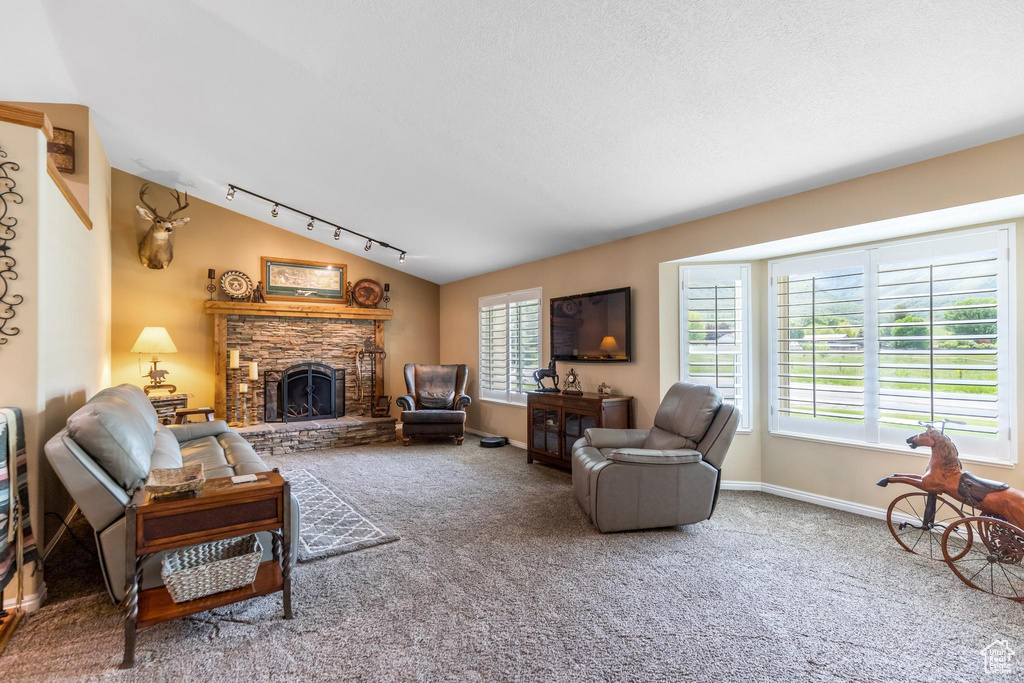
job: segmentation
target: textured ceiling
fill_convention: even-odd
[[[445,282],[622,237],[1024,132],[1024,5],[1018,0],[840,0],[699,2],[645,0],[360,2],[239,0],[159,2],[155,0],[61,1],[4,4],[8,61],[13,57],[0,82],[0,99],[79,102],[90,106],[114,166],[306,235],[303,219],[283,214],[274,222],[266,206],[240,197],[228,205],[223,197],[230,181],[408,249],[407,270],[435,282]],[[361,248],[357,240],[334,242],[325,226],[314,236],[349,251]],[[374,248],[369,257],[394,265],[395,256]]]

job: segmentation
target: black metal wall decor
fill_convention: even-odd
[[[10,255],[10,243],[16,236],[15,227],[18,223],[18,219],[9,213],[11,205],[23,203],[24,197],[14,190],[17,184],[9,174],[21,170],[16,162],[3,160],[9,155],[0,147],[0,346],[7,344],[10,337],[18,334],[20,329],[9,324],[16,314],[15,307],[23,303],[23,297],[19,294],[10,293],[10,282],[18,278],[18,274],[14,269],[17,264],[16,259]]]

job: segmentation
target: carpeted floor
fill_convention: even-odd
[[[297,566],[294,621],[280,619],[280,597],[267,597],[142,631],[135,670],[118,672],[122,641],[117,612],[104,593],[94,560],[65,537],[47,569],[51,600],[23,624],[0,663],[5,680],[386,680],[523,680],[964,681],[984,678],[979,649],[1002,637],[1024,657],[1024,607],[969,590],[941,563],[930,563],[899,550],[882,522],[758,493],[723,492],[715,518],[690,528],[599,535],[574,502],[568,473],[526,463],[522,450],[484,450],[468,439],[462,448],[446,445],[362,447],[270,459],[272,466],[306,469],[350,494],[359,504],[402,537],[396,542]]]

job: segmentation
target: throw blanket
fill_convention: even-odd
[[[19,573],[24,563],[36,563],[39,558],[29,519],[28,494],[28,482],[25,440],[22,414],[19,409],[0,408],[0,590],[7,586],[13,577]],[[22,591],[19,586],[19,600]]]

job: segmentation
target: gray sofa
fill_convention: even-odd
[[[589,429],[573,446],[572,479],[575,497],[600,531],[609,532],[664,527],[695,523],[710,518],[717,501],[721,476],[720,470],[738,426],[739,413],[731,404],[723,404],[721,395],[714,387],[679,382],[670,388],[657,411],[652,430]]]
[[[48,441],[45,450],[48,461],[94,530],[103,574],[111,598],[117,603],[123,598],[125,581],[125,510],[134,488],[144,483],[150,469],[180,467],[183,463],[202,462],[207,479],[262,472],[269,470],[247,442],[223,421],[205,422],[166,426],[159,424],[156,412],[143,391],[136,386],[125,384],[101,391],[68,419],[67,426]],[[160,585],[161,552],[144,561],[142,589]],[[300,512],[296,498],[291,496],[292,538],[299,539]],[[268,533],[260,533],[260,541],[264,549],[264,560],[271,560],[272,543]],[[292,544],[293,562],[297,558],[298,542]]]

